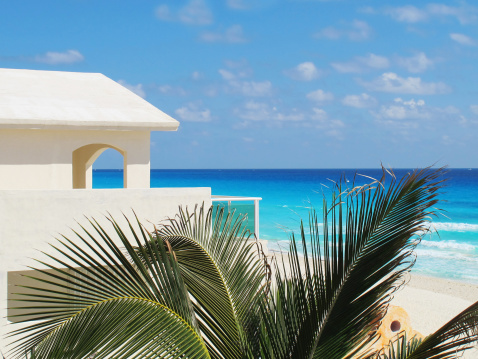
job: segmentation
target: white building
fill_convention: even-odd
[[[59,233],[71,234],[70,227],[78,227],[76,221],[85,223],[84,216],[93,217],[108,227],[105,216],[108,212],[121,221],[122,212],[132,217],[132,208],[143,223],[159,223],[163,218],[175,216],[179,205],[192,207],[197,204],[211,205],[211,188],[150,188],[150,131],[174,131],[180,126],[178,122],[119,84],[101,74],[4,69],[0,70],[0,318],[2,340],[13,311],[7,311],[7,298],[11,293],[20,290],[15,286],[21,279],[20,274],[28,269],[27,265],[39,266],[31,258],[44,258],[39,251],[53,252],[49,245]],[[112,148],[120,152],[124,159],[124,189],[92,189],[92,164],[106,148]],[[3,340],[0,349],[6,345]]]

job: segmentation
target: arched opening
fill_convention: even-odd
[[[106,144],[91,144],[79,148],[74,151],[72,155],[73,187],[75,189],[85,188],[89,189],[93,188],[93,164],[104,151],[108,149],[113,149],[120,153],[123,158],[123,187],[127,186],[126,178],[127,174],[126,157],[126,152],[119,148]]]
[[[93,188],[103,189],[101,188],[124,188],[124,179],[123,175],[124,169],[124,159],[121,153],[112,148],[108,148],[101,153],[93,164]]]

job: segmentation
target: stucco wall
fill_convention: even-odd
[[[150,188],[150,131],[105,131],[83,130],[43,130],[1,129],[0,134],[0,189],[73,189],[73,151],[83,146],[93,144],[106,144],[124,151],[127,164],[125,182],[128,188]]]
[[[53,252],[48,243],[52,243],[59,233],[67,235],[72,235],[71,228],[79,228],[75,220],[83,224],[88,224],[83,216],[93,217],[111,231],[112,228],[105,216],[108,212],[123,225],[122,213],[133,219],[133,209],[142,223],[151,230],[154,226],[149,222],[158,223],[167,217],[172,217],[176,214],[179,204],[191,208],[198,204],[205,203],[208,207],[211,203],[211,195],[210,188],[156,188],[154,189],[124,189],[88,190],[84,189],[68,190],[0,190],[0,323],[1,331],[5,332],[8,285],[7,277],[9,272],[25,270],[27,265],[39,266],[30,258],[36,258],[47,259],[39,251]],[[3,348],[6,342],[2,341],[0,348]]]

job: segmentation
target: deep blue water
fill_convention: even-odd
[[[262,239],[267,239],[271,248],[281,247],[285,250],[289,232],[298,230],[301,218],[306,219],[311,205],[319,211],[322,207],[323,192],[327,195],[332,184],[331,180],[338,181],[342,175],[352,183],[355,172],[378,179],[381,175],[381,170],[375,169],[347,170],[334,169],[294,170],[151,170],[151,187],[211,187],[212,195],[228,195],[262,197],[260,204],[260,235]],[[440,204],[445,214],[433,219],[434,225],[440,234],[427,235],[417,249],[417,262],[413,270],[417,273],[478,283],[478,169],[450,169],[447,175],[448,181],[441,198],[446,201]],[[94,170],[94,188],[122,187],[122,171],[114,170]],[[356,177],[356,185],[371,182],[368,178]],[[402,176],[410,170],[394,170],[398,178]]]

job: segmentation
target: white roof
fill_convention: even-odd
[[[0,128],[45,129],[131,130],[168,131],[177,130],[180,123],[118,83],[99,73],[85,73],[8,69],[0,69]]]

